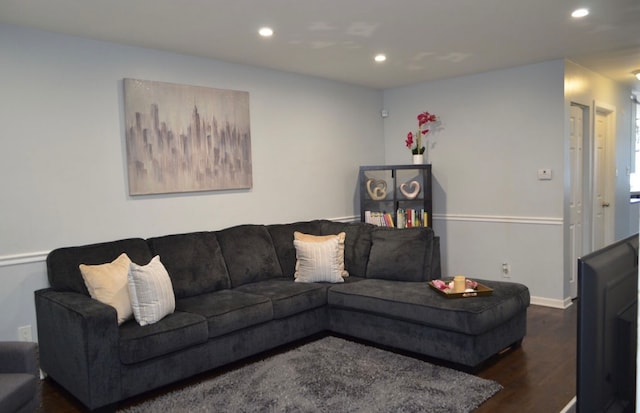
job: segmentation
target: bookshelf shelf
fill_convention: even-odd
[[[431,226],[432,214],[432,184],[431,165],[382,165],[360,166],[359,173],[360,213],[362,222],[368,222],[382,226],[406,227],[419,226]]]

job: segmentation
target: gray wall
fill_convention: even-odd
[[[34,325],[33,290],[47,286],[44,257],[53,248],[134,236],[146,237],[171,233],[221,228],[242,223],[274,223],[317,218],[352,219],[357,212],[357,172],[359,164],[408,163],[411,155],[404,145],[405,133],[418,127],[415,116],[425,109],[442,117],[442,129],[430,138],[428,159],[434,166],[435,231],[442,237],[444,273],[499,280],[502,261],[511,264],[511,280],[528,284],[536,303],[561,307],[566,304],[564,241],[564,187],[565,61],[561,60],[381,91],[304,76],[0,25],[0,50],[4,51],[0,74],[0,143],[1,203],[0,238],[0,339],[17,339],[17,326]],[[133,197],[127,195],[122,104],[122,79],[129,77],[250,92],[253,171],[253,190]],[[620,105],[622,91],[596,74],[590,81],[600,99]],[[620,238],[629,226],[629,213],[623,204],[616,205],[616,235]],[[554,180],[537,181],[538,168],[553,168]],[[624,199],[623,177],[616,181],[618,197]],[[383,122],[379,112],[384,106],[391,115]],[[624,141],[624,125],[618,128],[619,142]]]
[[[411,153],[403,145],[406,132],[417,129],[416,114],[426,110],[441,117],[442,127],[429,137],[428,160],[432,165],[434,177],[434,228],[442,238],[443,268],[444,274],[464,274],[470,277],[502,280],[502,262],[508,262],[512,270],[509,280],[524,283],[530,288],[534,303],[560,307],[570,304],[564,242],[566,227],[564,205],[566,163],[565,158],[565,123],[569,117],[564,94],[566,78],[577,77],[575,65],[562,59],[519,67],[393,89],[384,91],[384,106],[390,113],[384,122],[386,163],[407,163]],[[628,91],[611,81],[582,68],[579,76],[583,90],[580,99],[591,103],[595,100],[617,107],[616,167],[620,172],[615,181],[615,239],[635,232],[630,224],[629,179],[625,172],[629,164],[630,125]],[[542,168],[552,168],[553,180],[539,181],[536,172]]]
[[[0,339],[17,339],[17,326],[35,324],[32,290],[47,286],[44,257],[53,248],[136,236],[147,237],[171,233],[217,229],[244,223],[275,223],[317,218],[352,219],[358,211],[356,197],[358,165],[383,163],[382,91],[309,77],[210,60],[59,35],[0,24],[0,83],[0,188],[2,210],[0,226]],[[253,188],[248,190],[137,197],[128,196],[123,121],[122,78],[134,78],[246,91],[250,93],[253,173]]]
[[[434,182],[434,228],[442,237],[443,271],[448,274],[463,274],[473,278],[502,279],[502,263],[507,262],[511,268],[511,280],[526,284],[534,297],[559,305],[562,301],[562,191],[563,65],[561,60],[389,90],[384,92],[384,105],[391,114],[385,121],[385,146],[387,162],[400,162],[409,155],[401,139],[410,128],[416,128],[415,116],[419,111],[426,110],[441,116],[442,127],[429,138],[428,159],[433,166]],[[551,168],[555,176],[551,181],[538,181],[537,173],[538,168]]]

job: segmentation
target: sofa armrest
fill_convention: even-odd
[[[37,344],[32,342],[23,342],[9,341],[7,342],[0,342],[0,373],[25,373],[39,376],[37,349]]]
[[[91,409],[104,406],[120,399],[121,391],[119,350],[118,349],[119,335],[116,310],[111,307],[80,293],[55,291],[51,289],[35,291],[35,299],[41,369]]]

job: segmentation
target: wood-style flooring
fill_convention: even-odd
[[[527,335],[520,347],[509,350],[489,361],[475,374],[481,377],[494,380],[501,384],[504,388],[475,411],[479,413],[517,412],[522,413],[558,413],[575,396],[577,305],[572,305],[567,310],[563,310],[531,305],[528,310]],[[44,379],[42,383],[42,411],[46,413],[74,413],[86,411],[82,405],[50,379]],[[214,371],[147,394],[120,406],[123,407],[156,397],[163,392],[181,388],[225,372],[219,369]]]

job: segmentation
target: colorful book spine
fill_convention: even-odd
[[[405,210],[401,208],[398,208],[396,216],[397,224],[397,228],[401,229],[406,227],[406,221]]]
[[[397,208],[395,220],[392,213],[384,212],[366,210],[364,213],[365,221],[363,222],[379,226],[390,227],[396,227],[400,229],[416,227],[429,227],[429,217],[428,212],[423,209],[418,210],[410,208]]]
[[[384,216],[384,220],[385,226],[390,227],[395,227],[392,215],[389,213],[384,213],[383,216]]]

